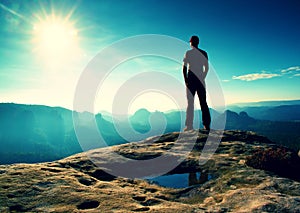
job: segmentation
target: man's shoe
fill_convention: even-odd
[[[193,130],[193,127],[190,127],[186,126],[183,130],[184,132],[188,131]]]
[[[210,126],[204,125],[204,129],[209,131],[210,130]]]

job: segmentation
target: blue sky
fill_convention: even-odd
[[[299,0],[275,1],[244,0],[210,1],[195,0],[191,1],[151,0],[147,1],[139,0],[120,1],[112,0],[94,1],[90,0],[74,1],[16,1],[0,0],[0,102],[9,102],[39,104],[72,108],[73,98],[76,85],[82,71],[91,59],[103,48],[121,39],[142,34],[159,34],[171,36],[187,42],[190,36],[196,33],[200,38],[200,46],[208,52],[210,62],[219,77],[227,104],[267,100],[299,99],[300,79],[300,4]],[[173,71],[176,78],[183,81],[181,74],[181,65],[176,63],[160,59],[150,58],[141,58],[139,62],[131,62],[118,68],[123,69],[124,79],[134,73],[138,73],[141,68],[156,69],[169,73]],[[173,107],[168,98],[158,94],[150,94],[138,98],[133,110],[142,107],[161,110],[167,110]],[[106,91],[114,91],[122,82],[112,75],[108,80]],[[102,97],[102,102],[97,104],[97,109],[110,111],[110,102],[109,97]],[[50,22],[58,24],[58,29],[51,28]],[[157,100],[149,103],[149,99]]]

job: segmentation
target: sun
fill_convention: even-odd
[[[35,48],[34,49],[46,64],[56,65],[62,63],[67,60],[71,58],[78,50],[78,31],[75,27],[73,23],[67,19],[56,16],[52,14],[51,16],[41,19],[33,25],[33,40]]]
[[[49,20],[51,21],[47,21],[39,23],[34,26],[34,30],[36,33],[37,40],[41,48],[45,51],[49,53],[56,53],[71,47],[75,43],[71,43],[76,39],[77,33],[77,32],[70,24],[62,22],[63,21],[57,20]]]

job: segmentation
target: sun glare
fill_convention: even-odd
[[[72,43],[77,34],[76,30],[69,26],[63,23],[57,22],[51,23],[53,22],[44,22],[46,23],[41,23],[35,26],[34,29],[36,31],[38,39],[40,46],[43,50],[48,52],[51,53],[56,53],[65,49],[69,47],[73,44]]]
[[[43,20],[41,20],[33,26],[33,38],[35,45],[35,49],[40,57],[41,57],[46,64],[57,65],[64,62],[69,59],[73,57],[78,51],[78,31],[70,21],[62,19],[53,15],[48,17]]]

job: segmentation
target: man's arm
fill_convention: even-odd
[[[187,78],[187,68],[185,64],[183,66],[183,74],[185,82],[186,86],[187,85],[187,81],[188,83]]]
[[[205,79],[207,75],[209,70],[208,56],[206,52],[205,53],[204,55],[206,59],[205,61],[204,68],[205,66],[204,73],[204,77]]]
[[[183,69],[183,74],[185,82],[186,86],[188,82],[187,70],[188,72],[187,68],[188,60],[187,53],[189,52],[186,52],[184,56],[183,62],[183,66],[182,71]]]

